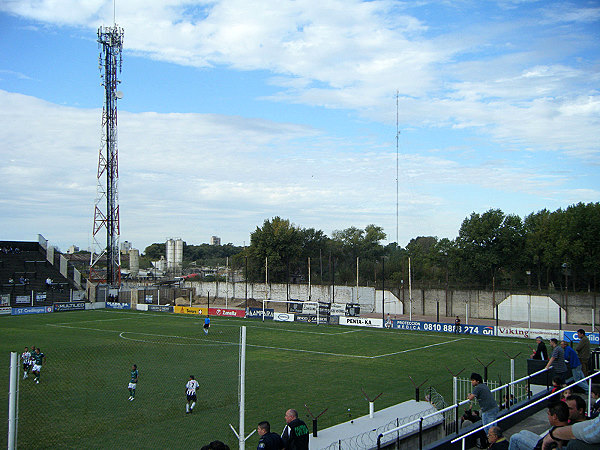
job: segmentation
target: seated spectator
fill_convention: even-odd
[[[564,402],[566,402],[567,397],[571,396],[572,394],[572,393],[571,389],[565,389],[565,390],[561,392],[560,396],[560,400]]]
[[[538,447],[542,448],[543,439],[546,433],[550,433],[558,427],[563,427],[568,425],[569,411],[565,402],[558,401],[550,404],[547,411],[549,424],[550,424],[552,428],[541,436],[527,430],[523,430],[510,437],[509,450],[530,450]],[[564,442],[564,446],[568,443]]]
[[[571,395],[566,398],[566,402],[569,410],[569,424],[571,424],[587,420],[586,413],[586,404],[585,400],[581,397],[577,395]]]
[[[580,422],[574,424],[553,429],[549,434],[545,436],[543,441],[544,449],[549,448],[553,444],[568,441],[567,449],[578,450],[598,450],[600,447],[600,416],[592,420]]]
[[[564,387],[562,383],[562,379],[560,377],[556,376],[552,378],[552,388],[551,393],[553,394]],[[555,396],[549,397],[548,401],[550,402],[559,401],[561,397],[561,394],[556,394]]]
[[[22,275],[19,279],[19,283],[22,284],[26,284],[27,281],[25,277],[23,276]]]
[[[600,415],[600,385],[595,384],[597,385],[592,385],[591,392],[591,397],[594,402],[593,404],[592,402],[591,410],[590,419],[594,419]]]
[[[489,445],[488,449],[499,450],[507,450],[509,447],[509,442],[503,435],[502,429],[497,426],[492,426],[489,430],[487,435],[488,439]]]
[[[461,428],[472,424],[480,420],[481,420],[481,418],[479,414],[479,411],[473,411],[472,408],[472,404],[470,404],[469,408],[464,411],[466,412],[462,415],[461,420]]]
[[[213,441],[209,444],[202,447],[201,446],[201,450],[230,450],[230,447],[222,442],[217,440]]]
[[[11,276],[11,278],[9,278],[8,283],[10,284],[14,284],[14,280]]]
[[[48,277],[45,282],[47,288],[51,288],[53,284],[52,278]]]

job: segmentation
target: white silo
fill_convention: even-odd
[[[137,278],[139,274],[139,250],[137,249],[130,249],[129,252],[129,257],[130,273],[132,278]]]
[[[177,274],[181,273],[183,257],[183,242],[181,238],[175,239],[169,239],[166,241],[167,271],[173,274]]]

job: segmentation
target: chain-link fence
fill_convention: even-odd
[[[29,343],[40,347],[46,358],[36,384],[34,373],[28,370],[27,377],[20,366],[18,393],[18,448],[187,448],[200,447],[214,440],[222,440],[235,448],[238,444],[228,424],[238,425],[239,326],[222,326],[204,333],[201,320],[170,320],[169,316],[156,318],[124,314],[111,318],[73,322],[68,325],[54,324],[49,335]],[[186,386],[191,374],[199,383],[196,406],[191,414],[186,414]],[[133,401],[128,386],[132,377],[133,364],[137,366],[138,380]]]

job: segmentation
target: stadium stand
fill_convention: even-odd
[[[82,290],[82,279],[74,266],[66,261],[59,252],[53,251],[48,252],[39,242],[0,241],[0,292],[4,297],[9,296],[9,305],[2,305],[11,307],[23,306],[25,295],[34,300],[35,306],[49,306],[56,302],[71,301],[71,290]],[[52,281],[51,286],[45,283],[49,277]]]

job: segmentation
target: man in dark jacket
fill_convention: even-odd
[[[259,423],[257,428],[257,432],[260,437],[258,445],[256,450],[279,450],[283,449],[283,441],[279,435],[270,431],[270,424],[267,420]]]
[[[296,410],[292,409],[286,410],[285,417],[286,425],[281,436],[285,450],[308,450],[309,446],[309,430],[305,422],[298,418],[298,414]]]

